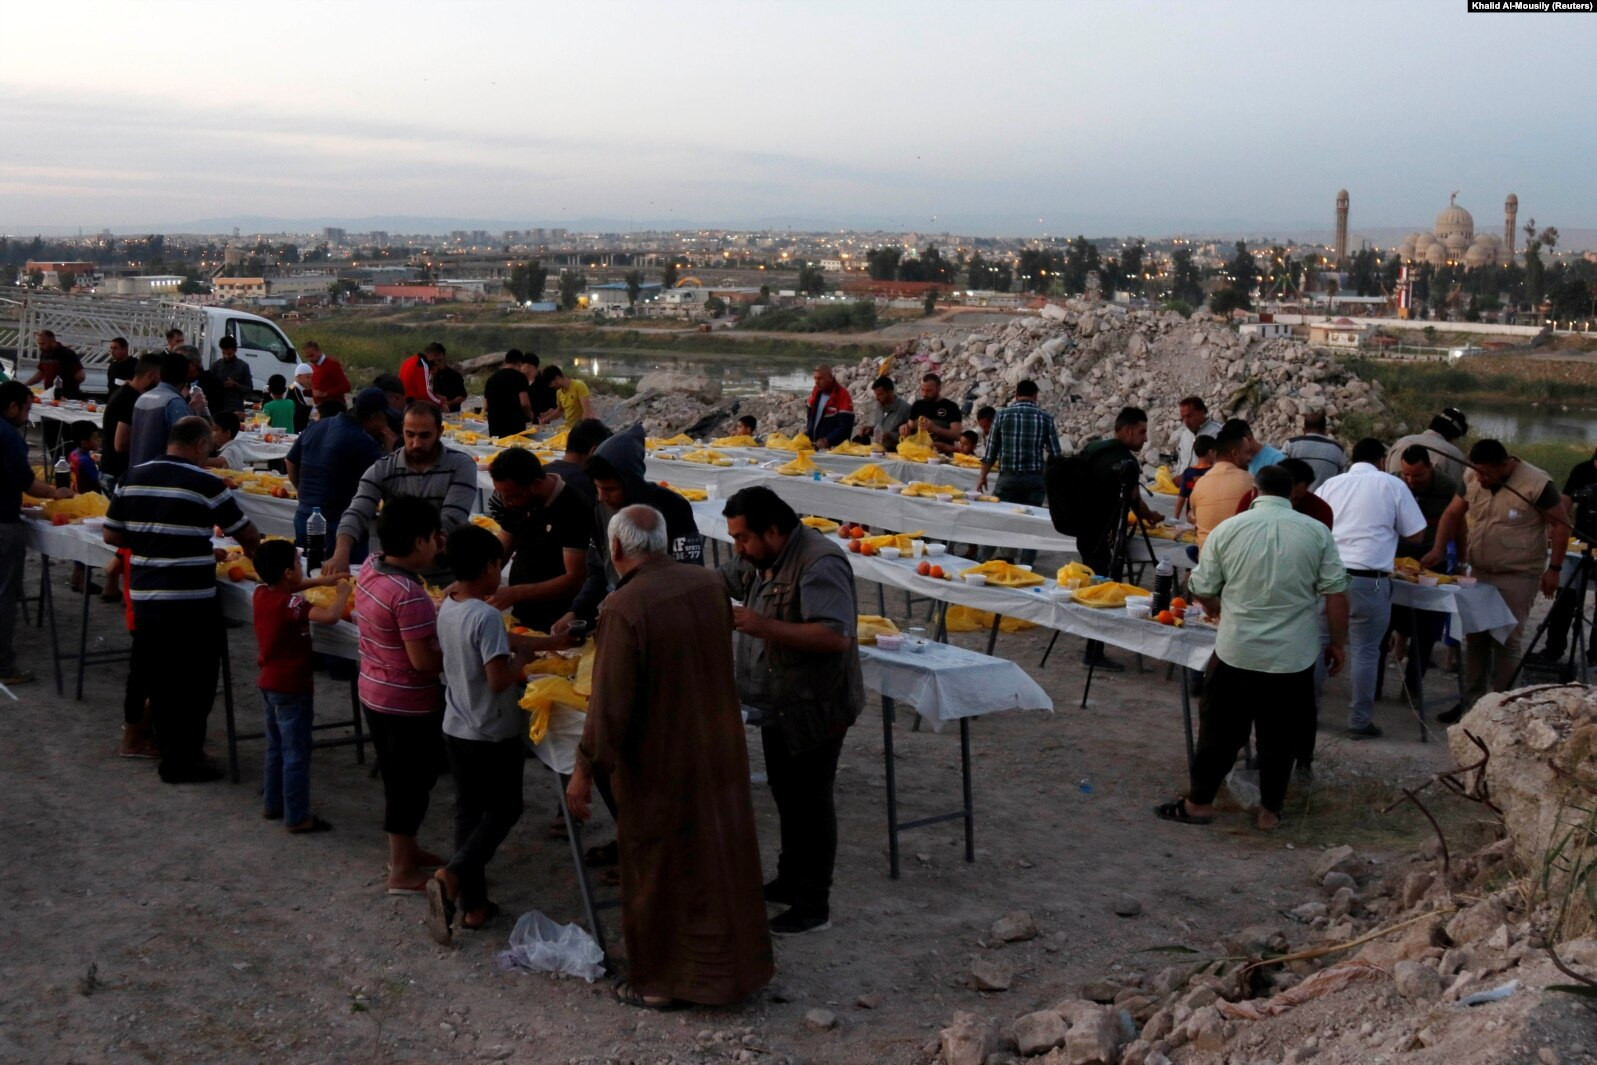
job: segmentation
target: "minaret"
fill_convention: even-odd
[[[1348,239],[1348,231],[1349,195],[1346,189],[1342,189],[1337,193],[1336,204],[1336,229],[1334,253],[1334,262],[1339,269],[1346,259]]]
[[[1518,199],[1516,194],[1510,192],[1505,202],[1505,224],[1504,239],[1507,257],[1511,262],[1515,254],[1516,240],[1516,221],[1518,205]]]

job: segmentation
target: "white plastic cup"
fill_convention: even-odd
[[[911,541],[911,546],[912,558],[916,559],[920,559],[925,552],[925,545],[923,541],[916,539]]]
[[[705,489],[707,500],[712,500],[718,498],[718,483],[711,481],[706,484]]]

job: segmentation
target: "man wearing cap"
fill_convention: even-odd
[[[322,558],[330,557],[336,546],[336,533],[340,519],[359,486],[363,473],[385,453],[380,443],[387,431],[388,398],[379,388],[364,388],[355,398],[354,408],[339,414],[335,401],[328,401],[321,417],[306,428],[293,445],[285,462],[288,477],[298,490],[298,506],[294,517],[296,542],[305,547],[306,521],[314,508],[319,508],[326,519],[328,532]],[[360,541],[352,546],[351,561],[357,564],[364,560],[366,544]]]
[[[293,379],[287,393],[288,397],[294,404],[294,432],[303,433],[311,420],[311,414],[315,407],[313,395],[313,385],[314,371],[311,366],[302,363],[296,365]]]
[[[224,336],[217,343],[222,357],[213,364],[212,373],[216,381],[216,399],[211,405],[213,413],[228,413],[241,414],[245,409],[247,397],[253,388],[252,376],[248,365],[237,357],[238,340],[231,336]]]
[[[325,353],[317,341],[306,341],[303,351],[306,363],[312,367],[312,395],[318,407],[327,399],[335,399],[346,402],[352,386],[340,363]]]
[[[1402,476],[1402,455],[1411,447],[1417,445],[1425,447],[1431,454],[1432,463],[1436,470],[1462,485],[1467,465],[1464,454],[1455,443],[1469,431],[1466,415],[1456,408],[1448,408],[1433,418],[1428,429],[1421,433],[1402,437],[1394,443],[1388,453],[1386,468],[1389,473]]]

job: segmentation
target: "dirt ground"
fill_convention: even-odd
[[[1081,710],[1080,641],[1064,637],[1045,671],[1036,669],[1048,632],[1002,636],[998,652],[1021,662],[1055,699],[1055,713],[1008,713],[973,723],[977,860],[965,864],[957,822],[907,833],[902,879],[887,878],[881,715],[874,704],[849,735],[838,780],[841,838],[831,931],[777,943],[777,984],[741,1008],[654,1015],[614,1004],[607,986],[499,970],[495,962],[517,914],[537,908],[564,922],[581,918],[568,847],[546,833],[555,807],[554,779],[534,760],[527,769],[528,812],[489,870],[505,918],[451,950],[434,946],[422,928],[423,900],[385,896],[380,787],[348,746],[315,754],[313,802],[337,830],[295,840],[259,815],[260,741],[243,747],[243,783],[173,787],[158,783],[152,762],[117,759],[122,667],[95,670],[81,702],[54,695],[45,630],[19,627],[19,659],[42,676],[0,707],[7,723],[0,746],[0,829],[6,842],[0,889],[0,1060],[39,1062],[425,1062],[474,1059],[519,1062],[922,1062],[955,1009],[1009,1018],[1074,995],[1084,980],[1165,965],[1155,948],[1179,943],[1204,949],[1223,933],[1276,918],[1312,890],[1308,872],[1320,847],[1350,842],[1377,856],[1410,850],[1430,833],[1412,812],[1379,816],[1395,784],[1419,781],[1450,763],[1444,743],[1419,744],[1408,711],[1390,697],[1376,708],[1387,738],[1355,744],[1341,738],[1345,683],[1331,682],[1314,792],[1293,791],[1283,832],[1261,835],[1237,812],[1206,829],[1155,821],[1149,810],[1185,781],[1178,685],[1161,666],[1095,679],[1090,705]],[[906,713],[894,732],[902,817],[958,807],[958,729],[911,731]],[[965,975],[993,920],[1014,909],[1032,913],[1041,936],[1003,949],[1016,975],[1009,991],[985,995],[965,988]],[[252,642],[247,631],[233,633],[233,666],[242,727],[258,728]],[[754,787],[764,866],[773,868],[778,824],[767,792]],[[445,848],[451,786],[440,781],[421,842]],[[347,689],[319,678],[320,719],[347,714]],[[115,646],[123,639],[116,609],[94,605],[91,627]],[[817,1007],[835,1013],[838,1026],[817,1031],[804,1018]],[[1127,894],[1142,904],[1140,916],[1116,917],[1111,908]],[[219,699],[208,746],[225,755]],[[76,637],[76,610],[60,609],[63,637]],[[889,596],[889,612],[904,620],[903,599]]]

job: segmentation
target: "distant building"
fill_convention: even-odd
[[[96,292],[101,294],[143,297],[173,297],[179,294],[179,289],[185,279],[183,275],[132,275],[105,279],[96,286]]]
[[[1365,327],[1345,317],[1309,324],[1309,341],[1311,345],[1335,348],[1358,348],[1363,344],[1367,331]]]
[[[42,261],[28,260],[23,268],[24,276],[36,272],[43,274],[43,284],[48,287],[61,287],[62,277],[70,277],[74,286],[83,285],[92,283],[98,272],[96,264],[85,261]]]
[[[379,299],[404,304],[434,304],[440,302],[450,302],[469,296],[468,292],[458,286],[438,284],[380,284],[373,287],[373,294]]]
[[[1456,192],[1450,196],[1449,204],[1436,218],[1431,233],[1415,232],[1405,237],[1398,247],[1398,254],[1404,261],[1429,263],[1434,266],[1455,264],[1474,269],[1507,263],[1513,256],[1513,220],[1518,208],[1517,196],[1511,194],[1505,204],[1505,233],[1508,243],[1494,233],[1476,233],[1473,218],[1469,211],[1456,204]]]
[[[339,245],[344,243],[347,235],[345,229],[336,227],[325,227],[323,230],[323,238],[328,244]]]
[[[1264,339],[1283,337],[1290,337],[1292,333],[1291,327],[1285,324],[1271,321],[1255,321],[1242,323],[1238,328],[1239,335],[1246,336],[1254,336]]]

